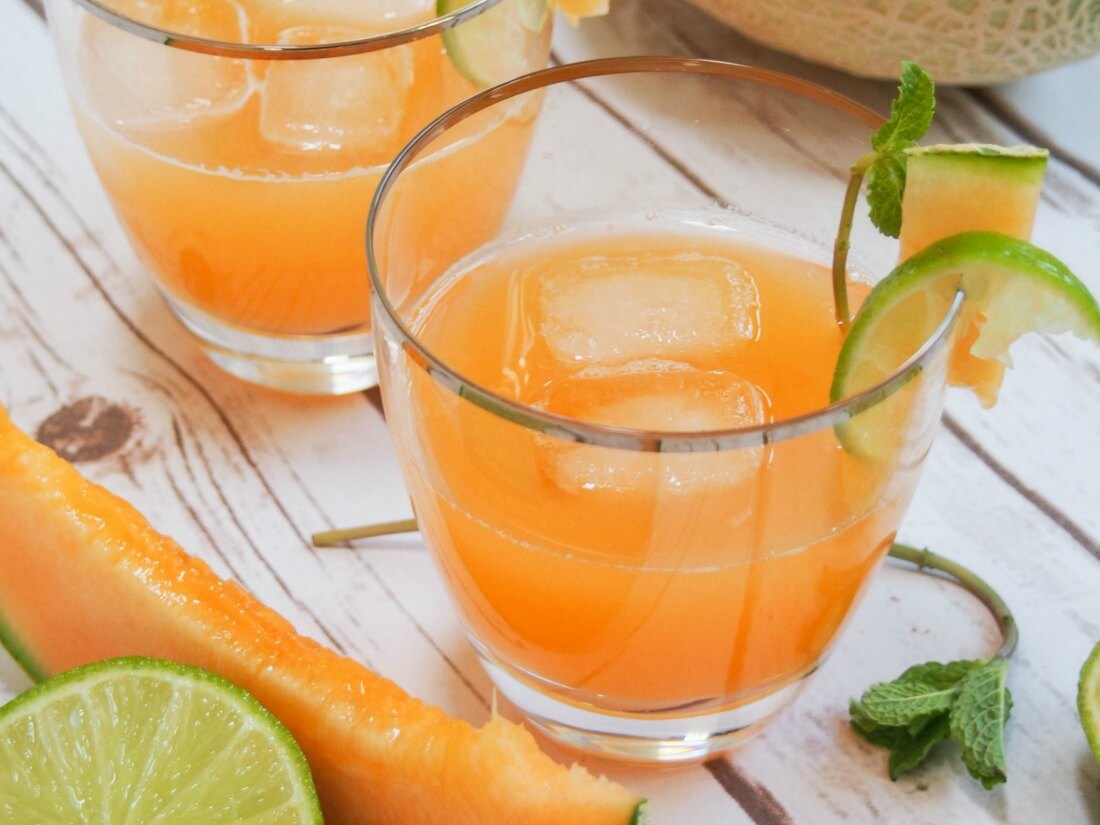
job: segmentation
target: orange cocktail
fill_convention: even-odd
[[[646,145],[699,144],[692,127],[710,111],[764,88],[774,111],[865,136],[870,121],[854,104],[813,102],[812,88],[788,78],[725,64],[650,58],[564,67],[511,87],[518,94],[544,88],[548,100],[509,220],[492,242],[459,259],[407,242],[415,217],[404,196],[417,183],[416,166],[399,162],[382,183],[369,231],[383,389],[390,424],[422,531],[434,551],[470,636],[497,687],[541,729],[569,745],[621,758],[657,762],[695,759],[734,745],[786,704],[827,653],[898,529],[932,438],[944,389],[945,337],[950,318],[895,376],[867,393],[830,404],[832,377],[843,337],[834,315],[827,251],[780,211],[791,207],[813,228],[813,214],[782,188],[787,180],[813,179],[774,163],[750,129],[743,139],[777,191],[755,190],[762,214],[735,214],[698,183],[693,194],[662,171],[663,157],[636,152],[616,169],[605,154],[589,162],[576,154],[568,117],[571,80],[583,75],[587,92],[602,100],[670,102],[652,121],[631,110]],[[458,110],[474,121],[491,113],[476,99]],[[857,304],[867,286],[849,287]],[[412,152],[431,150],[427,137]]]
[[[858,500],[877,468],[846,453],[830,432],[781,445],[696,455],[635,452],[565,443],[505,426],[477,409],[461,416],[423,373],[411,373],[410,400],[420,442],[431,456],[431,470],[411,481],[418,510],[478,641],[514,666],[546,682],[571,686],[573,698],[603,698],[621,710],[664,709],[715,696],[731,701],[794,682],[815,666],[894,535],[909,490],[862,512]],[[430,295],[413,331],[429,351],[447,354],[448,364],[470,381],[537,409],[587,422],[652,431],[724,430],[761,425],[811,412],[827,403],[831,373],[842,338],[832,315],[828,271],[796,258],[714,237],[650,226],[646,233],[525,244],[455,275],[454,280]]]
[[[383,169],[407,140],[433,117],[478,89],[478,83],[460,71],[439,35],[390,44],[385,38],[435,19],[435,3],[239,0],[167,0],[163,3],[111,0],[111,10],[152,27],[234,46],[236,51],[210,55],[152,43],[107,20],[68,8],[69,0],[59,0],[51,13],[67,69],[78,123],[98,172],[134,247],[176,311],[221,365],[263,383],[305,391],[346,391],[371,382],[368,293],[362,229],[369,203]],[[435,170],[418,195],[421,209],[453,211],[449,229],[455,249],[484,240],[507,206],[532,120],[530,112],[501,111],[501,117],[451,151],[423,161]],[[514,49],[529,69],[546,61],[549,25],[539,29],[521,28],[500,47]],[[373,41],[374,50],[337,56],[341,45]],[[484,196],[458,210],[461,193],[476,185]],[[479,22],[476,18],[450,31],[452,39]],[[515,0],[484,14],[506,16]]]

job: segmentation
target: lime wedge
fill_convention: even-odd
[[[304,755],[288,731],[248,693],[218,676],[193,667],[137,657],[110,660],[67,671],[27,691],[0,708],[0,821],[56,825],[152,823],[159,825],[217,825],[246,822],[250,825],[320,825],[323,817]]]
[[[940,145],[906,149],[906,180],[902,207],[903,221],[899,237],[901,261],[933,242],[957,233],[973,231],[994,231],[1027,240],[1031,237],[1049,154],[1048,150],[1029,146],[1005,147],[986,144]]]
[[[853,322],[840,353],[830,392],[834,403],[870,387],[894,373],[925,342],[943,320],[958,289],[967,295],[954,333],[948,379],[953,385],[969,386],[988,407],[995,401],[1011,344],[1025,332],[1072,332],[1080,337],[1100,342],[1100,307],[1085,286],[1059,259],[1026,241],[993,232],[969,232],[952,236],[929,246],[898,266],[870,292]],[[865,456],[882,456],[891,449],[881,443],[888,427],[859,425],[875,418],[864,414],[843,425],[839,435],[847,448]]]
[[[1078,708],[1083,728],[1091,750],[1098,763],[1100,763],[1100,643],[1098,643],[1084,664],[1080,674],[1078,689]]]
[[[543,65],[539,57],[545,50],[540,44],[540,33],[549,16],[550,8],[548,0],[505,0],[474,18],[445,31],[442,36],[446,50],[457,71],[469,81],[480,87],[488,87],[525,74]],[[472,0],[437,0],[437,15],[447,14],[469,4]]]

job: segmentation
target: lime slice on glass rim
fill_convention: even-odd
[[[323,816],[304,755],[287,729],[250,694],[220,677],[195,667],[139,657],[107,660],[65,672],[35,686],[0,708],[0,821],[60,825],[131,822],[165,825],[227,825],[245,821],[252,825],[321,825]]]
[[[1070,331],[1083,338],[1100,341],[1100,306],[1082,282],[1056,257],[1024,240],[993,232],[963,232],[934,243],[902,263],[872,289],[853,322],[839,354],[831,388],[831,400],[836,402],[870,387],[892,374],[925,342],[943,320],[957,290],[966,294],[955,329],[948,375],[950,384],[971,386],[988,407],[995,399],[1011,344],[1023,334],[1035,331],[1054,333]],[[867,457],[881,457],[891,452],[887,430],[871,416],[859,415],[837,428],[840,440],[849,451]]]
[[[1091,750],[1096,760],[1100,765],[1100,643],[1098,643],[1082,667],[1079,680],[1077,704],[1082,725]]]
[[[495,6],[471,19],[443,32],[442,38],[446,51],[457,71],[469,81],[482,88],[492,86],[527,73],[537,67],[532,64],[532,55],[539,51],[534,42],[550,14],[549,0],[503,0]],[[437,0],[436,15],[448,14],[470,4],[471,0]]]

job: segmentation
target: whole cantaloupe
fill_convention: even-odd
[[[901,59],[916,61],[941,84],[980,84],[1011,80],[1100,52],[1100,0],[693,0],[694,3],[754,40],[813,61],[862,76],[895,79]]]

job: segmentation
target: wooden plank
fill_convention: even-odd
[[[0,402],[11,405],[18,421],[32,429],[62,406],[95,394],[141,411],[135,432],[120,451],[81,466],[91,476],[135,501],[152,519],[223,571],[234,574],[306,632],[337,645],[393,677],[412,691],[476,723],[487,716],[488,681],[475,665],[428,558],[415,538],[392,538],[360,551],[311,551],[304,535],[331,524],[401,517],[409,512],[381,420],[363,397],[323,401],[290,400],[226,379],[195,354],[154,296],[112,218],[72,130],[41,25],[14,0],[0,0],[7,27],[0,35],[0,77],[34,70],[35,88],[0,87],[0,341]],[[949,587],[890,570],[877,582],[838,650],[794,710],[726,766],[662,773],[614,769],[611,773],[653,797],[659,822],[717,822],[940,821],[1084,821],[1100,804],[1071,706],[1073,671],[1100,630],[1093,610],[1100,566],[1028,500],[948,432],[936,448],[906,529],[906,538],[949,551],[987,574],[1019,611],[1025,639],[1011,678],[1018,703],[1010,740],[1011,785],[991,796],[975,790],[953,762],[941,758],[916,777],[893,785],[884,778],[883,756],[848,733],[844,719],[847,696],[919,659],[982,654],[995,644],[993,629],[978,606]],[[596,103],[575,97],[579,149],[599,145],[608,162],[636,169],[641,142]],[[1013,430],[992,454],[1031,485],[1042,467],[1017,464]],[[6,658],[0,660],[0,691],[11,693],[25,684]],[[682,16],[679,12],[653,44],[676,46]],[[1071,235],[1081,228],[1058,212],[1048,231]],[[1039,353],[1029,376],[1049,371],[1056,355]],[[1053,794],[1069,777],[1082,777],[1078,794]],[[1088,190],[1067,171],[1066,186],[1092,204]],[[1088,437],[1084,424],[1064,419],[1068,437]],[[658,173],[671,189],[685,185],[674,169]],[[1040,488],[1062,506],[1064,484]],[[887,101],[890,89],[869,83],[870,91]],[[636,19],[651,27],[661,21],[640,11]],[[567,53],[571,30],[563,30],[558,49]],[[954,118],[975,117],[964,100]],[[607,35],[620,36],[622,11]],[[1077,379],[1076,359],[1065,372]]]

